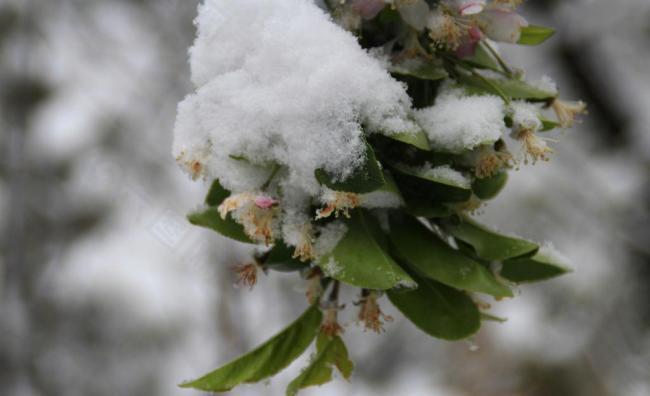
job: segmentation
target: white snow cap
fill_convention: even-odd
[[[483,144],[493,143],[501,137],[507,130],[504,120],[504,105],[502,100],[498,97],[490,95],[486,96],[465,96],[460,89],[449,89],[440,94],[433,106],[419,110],[415,114],[417,120],[426,133],[434,150],[456,153],[471,149]]]
[[[199,172],[209,178],[218,178],[223,186],[237,193],[258,188],[267,177],[270,162],[286,166],[288,183],[312,196],[318,195],[319,186],[314,177],[315,169],[322,168],[343,179],[354,171],[363,161],[362,124],[371,132],[394,133],[416,129],[408,119],[410,100],[402,84],[392,79],[380,63],[361,48],[353,36],[338,26],[310,0],[204,0],[195,23],[198,29],[197,37],[190,53],[192,79],[198,90],[179,104],[173,149],[174,155],[195,174]]]

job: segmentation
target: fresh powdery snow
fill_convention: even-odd
[[[474,148],[483,144],[492,143],[499,139],[507,130],[504,120],[504,104],[500,98],[495,96],[467,96],[457,89],[451,89],[440,94],[433,106],[419,110],[415,114],[417,120],[426,133],[434,150],[457,153]]]
[[[511,103],[510,108],[512,112],[512,117],[514,130],[522,130],[537,131],[542,127],[542,123],[539,118],[540,109],[534,104],[521,101],[518,101]]]
[[[314,177],[314,170],[323,168],[342,180],[350,175],[364,160],[363,125],[368,132],[392,133],[416,130],[409,118],[410,100],[402,84],[391,78],[380,62],[361,48],[354,37],[333,22],[310,0],[207,0],[200,6],[196,23],[198,30],[196,41],[190,51],[192,80],[198,89],[179,104],[173,151],[178,160],[195,177],[218,178],[223,186],[235,192],[256,190],[265,182],[273,163],[286,168],[286,183],[316,197],[320,188]]]

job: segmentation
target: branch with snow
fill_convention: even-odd
[[[288,394],[331,378],[334,366],[346,379],[353,369],[340,336],[338,290],[342,283],[361,288],[359,322],[379,333],[386,318],[376,301],[383,293],[413,324],[434,337],[459,340],[475,333],[486,314],[472,297],[474,293],[490,294],[496,298],[512,297],[511,284],[547,279],[566,272],[566,266],[536,243],[501,234],[474,222],[470,215],[499,193],[506,183],[508,169],[517,164],[549,159],[552,148],[540,134],[556,127],[569,127],[584,109],[584,103],[559,101],[557,89],[546,77],[543,84],[526,82],[522,72],[509,66],[494,47],[494,41],[536,46],[551,36],[554,30],[530,24],[516,11],[520,1],[326,0],[319,5],[307,0],[207,0],[199,6],[196,40],[189,52],[195,90],[179,104],[172,152],[183,169],[192,177],[213,182],[203,207],[188,217],[193,224],[211,228],[228,237],[261,246],[257,255],[236,270],[246,285],[253,286],[260,270],[298,271],[307,280],[310,309],[294,323],[257,350],[185,386],[212,391],[225,391],[242,382],[254,382],[272,375],[297,357],[317,336],[316,353],[309,366],[289,387]],[[257,352],[278,348],[286,342],[295,343],[294,350],[272,357]],[[508,146],[520,146],[519,154],[510,153]]]

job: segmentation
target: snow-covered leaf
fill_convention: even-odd
[[[553,99],[557,96],[557,92],[543,89],[531,85],[524,81],[513,79],[479,78],[472,75],[465,75],[460,78],[466,84],[466,88],[469,92],[478,93],[487,93],[500,96],[504,95],[510,99],[514,100],[519,99],[533,101],[549,101]]]
[[[322,169],[315,170],[315,176],[319,183],[328,187],[334,190],[341,191],[359,193],[368,193],[382,187],[385,183],[382,171],[381,166],[377,160],[374,151],[370,145],[366,142],[365,159],[363,164],[350,176],[344,180],[340,181]]]
[[[465,216],[458,222],[445,222],[445,230],[456,238],[465,242],[473,247],[477,255],[481,258],[492,261],[504,260],[534,253],[539,249],[539,245],[526,240],[505,235],[495,232]]]
[[[440,80],[446,78],[448,75],[441,62],[432,61],[420,59],[411,59],[400,63],[392,64],[389,69],[390,73],[409,76],[424,80]]]
[[[400,142],[405,143],[424,151],[430,151],[431,147],[429,142],[424,131],[420,129],[411,133],[403,132],[387,135],[389,138]]]
[[[390,163],[391,167],[397,172],[396,181],[409,207],[417,206],[416,203],[426,203],[430,205],[439,206],[433,204],[445,202],[462,202],[468,200],[471,195],[471,190],[469,182],[459,173],[455,173],[450,167],[440,167],[436,168],[426,167],[415,168],[396,163]]]
[[[413,280],[391,257],[383,248],[381,238],[383,234],[374,218],[363,211],[354,211],[350,218],[346,220],[347,232],[332,251],[319,259],[318,264],[327,276],[355,286],[370,289],[384,290],[399,286],[414,286]]]

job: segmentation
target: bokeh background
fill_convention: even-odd
[[[0,394],[11,396],[52,395],[197,395],[201,393],[177,388],[175,384],[205,372],[258,344],[299,314],[305,306],[303,285],[296,275],[264,276],[253,291],[235,288],[230,266],[248,261],[248,248],[189,225],[183,216],[201,201],[208,185],[192,182],[175,166],[170,150],[176,103],[191,90],[186,51],[193,38],[197,0],[0,0]],[[353,324],[355,309],[349,304],[343,318],[349,325],[344,337],[358,366],[350,384],[340,380],[321,388],[305,391],[305,395],[378,395],[503,396],[580,395],[650,396],[650,2],[646,0],[529,0],[523,13],[533,22],[559,28],[554,39],[535,49],[502,45],[501,49],[512,64],[524,67],[532,80],[548,73],[558,81],[563,97],[587,100],[591,114],[576,129],[555,134],[561,140],[551,161],[515,171],[505,192],[482,211],[485,223],[540,241],[550,240],[572,260],[574,273],[557,280],[520,288],[517,298],[494,304],[494,312],[510,319],[503,324],[489,323],[469,342],[450,343],[431,339],[383,304],[396,319],[382,336],[366,333]],[[304,358],[268,383],[237,388],[232,395],[279,395],[304,363]],[[243,34],[255,34],[244,26]]]

